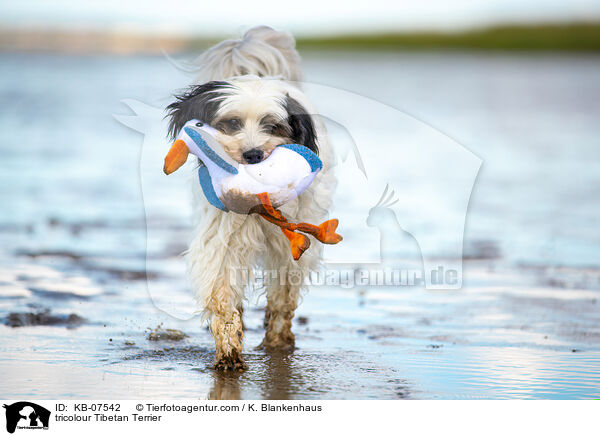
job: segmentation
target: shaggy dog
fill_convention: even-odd
[[[279,145],[289,143],[304,144],[320,156],[324,167],[307,191],[281,209],[285,216],[296,222],[322,222],[326,217],[335,183],[332,171],[333,154],[323,125],[297,83],[300,79],[299,58],[292,35],[265,27],[257,27],[250,30],[239,40],[227,40],[213,47],[198,58],[199,77],[197,82],[168,106],[169,132],[174,138],[186,122],[193,118],[208,123],[219,131],[217,139],[232,158],[241,163],[252,164],[262,161]],[[256,215],[241,215],[224,212],[210,205],[195,182],[195,215],[197,219],[195,233],[186,255],[193,289],[215,341],[216,351],[215,369],[240,371],[246,368],[242,355],[243,343],[243,303],[248,283],[240,278],[240,272],[264,269],[273,280],[266,284],[265,336],[261,345],[267,349],[293,349],[295,339],[291,329],[305,277],[320,264],[322,246],[314,242],[298,261],[293,261],[288,241],[279,229]]]

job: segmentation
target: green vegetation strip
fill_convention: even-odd
[[[368,50],[376,49],[387,50],[403,50],[412,49],[417,50],[454,49],[495,50],[536,50],[559,51],[600,51],[600,22],[588,23],[529,25],[510,25],[452,33],[425,32],[415,33],[394,33],[298,38],[297,44],[300,49],[318,49],[355,50],[359,49]]]

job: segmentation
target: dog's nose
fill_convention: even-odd
[[[264,154],[262,150],[258,149],[252,149],[243,153],[243,157],[248,164],[255,164],[260,162],[263,160]]]

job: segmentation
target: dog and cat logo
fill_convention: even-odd
[[[14,433],[16,429],[41,429],[48,430],[50,417],[51,412],[45,408],[34,403],[23,401],[8,405],[4,405],[6,416],[6,429],[10,434]]]

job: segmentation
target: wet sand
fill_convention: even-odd
[[[212,339],[197,318],[181,322],[155,308],[143,280],[125,280],[98,267],[81,273],[93,274],[99,292],[80,295],[66,291],[33,290],[28,298],[16,296],[2,298],[2,312],[12,311],[3,318],[0,369],[5,376],[2,388],[3,397],[23,396],[23,389],[39,398],[96,398],[336,399],[521,398],[596,398],[600,384],[600,309],[597,271],[525,269],[515,272],[495,270],[487,261],[468,261],[467,269],[468,284],[462,290],[431,291],[414,288],[382,287],[351,289],[316,287],[306,294],[294,321],[297,347],[293,352],[266,352],[256,348],[262,339],[262,298],[246,309],[246,360],[250,369],[242,374],[221,374],[212,369],[214,354]],[[55,270],[28,265],[29,278],[18,274],[16,282],[28,290]],[[17,313],[38,313],[51,308],[51,326],[38,322],[23,326],[14,322]],[[547,285],[566,275],[587,279],[588,287],[574,281],[555,286]],[[170,280],[174,287],[185,293],[185,281]],[[68,271],[78,271],[77,261],[69,259],[73,264]],[[77,325],[67,322],[76,316]]]

